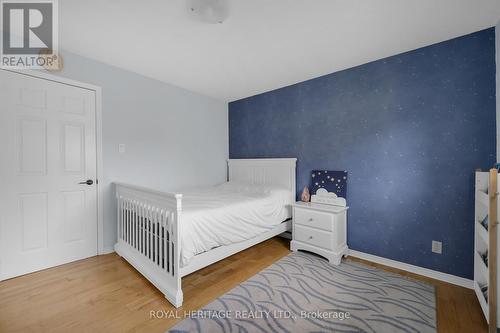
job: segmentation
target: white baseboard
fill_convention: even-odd
[[[417,266],[393,260],[362,252],[353,250],[349,250],[349,256],[355,257],[376,263],[395,268],[413,273],[434,279],[471,289],[473,289],[473,282],[472,280],[441,272]]]
[[[107,246],[109,247],[104,247],[100,253],[99,254],[99,255],[103,255],[115,252],[114,247],[115,246]]]

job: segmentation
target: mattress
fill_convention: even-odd
[[[182,213],[180,225],[181,247],[181,267],[187,266],[191,258],[196,255],[220,246],[241,242],[257,236],[271,229],[291,217],[291,198],[290,191],[285,188],[253,185],[233,182],[228,182],[217,186],[195,189],[183,192],[182,205]]]

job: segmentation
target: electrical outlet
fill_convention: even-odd
[[[119,144],[118,147],[118,152],[121,153],[125,153],[126,149],[126,148],[125,144]]]
[[[442,242],[433,240],[432,243],[432,251],[433,253],[442,254]]]

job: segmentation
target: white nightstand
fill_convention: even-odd
[[[342,256],[347,255],[348,250],[347,243],[347,221],[346,214],[348,207],[344,207],[313,203],[296,202],[293,206],[293,222],[291,248],[292,251],[305,250],[318,254],[328,259],[330,263],[337,265],[340,264]]]

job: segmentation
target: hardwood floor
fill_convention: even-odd
[[[174,318],[150,319],[150,311],[172,310],[174,309],[155,288],[125,261],[115,254],[111,254],[91,258],[9,280],[0,282],[0,332],[163,332],[179,320]],[[274,238],[183,278],[183,285],[185,304],[178,312],[195,310],[205,305],[289,253],[289,242],[281,238]],[[452,285],[372,263],[353,258],[351,259],[432,283],[437,287],[438,332],[487,332],[487,327],[478,302],[472,290]]]

